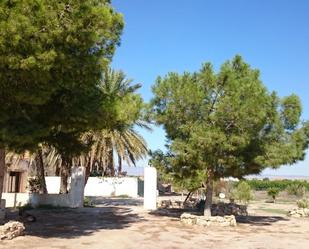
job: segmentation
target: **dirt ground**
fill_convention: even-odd
[[[289,218],[281,211],[291,209],[294,205],[283,203],[279,204],[256,202],[250,204],[249,217],[238,220],[238,224],[236,228],[216,227],[206,228],[186,226],[180,223],[179,218],[181,211],[173,210],[169,213],[163,213],[158,211],[147,213],[142,209],[142,199],[102,199],[96,199],[97,206],[93,208],[54,210],[35,210],[31,211],[37,218],[36,222],[26,224],[26,235],[9,241],[0,241],[0,249],[44,249],[48,248],[61,249],[106,249],[137,248],[141,249],[152,248],[183,248],[187,249],[192,248],[234,248],[277,249],[286,248],[309,249],[309,219],[303,218]],[[11,213],[12,219],[16,214]]]

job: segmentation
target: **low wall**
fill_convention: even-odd
[[[69,194],[42,194],[32,193],[34,194],[29,194],[30,198],[29,203],[34,207],[36,207],[40,205],[47,205],[63,207],[71,207],[70,196]]]
[[[2,193],[2,199],[5,199],[6,201],[5,207],[15,207],[22,206],[28,203],[29,203],[29,198],[30,200],[29,193]]]
[[[115,196],[126,195],[134,198],[139,196],[138,195],[138,178],[136,177],[113,177],[107,178],[89,177],[89,178],[85,187],[85,193],[84,191],[85,196]]]
[[[103,178],[97,177],[89,177],[86,185],[84,191],[84,196],[101,196],[105,197],[125,195],[135,198],[138,197],[138,177],[107,177]],[[46,181],[47,189],[49,194],[55,194],[59,193],[60,187],[60,177],[46,177]]]
[[[84,196],[97,196],[108,197],[115,196],[126,195],[130,197],[135,198],[143,195],[143,191],[141,191],[143,181],[139,181],[137,177],[108,177],[104,178],[94,177],[89,177],[86,185],[84,191]],[[68,194],[59,195],[60,185],[60,177],[46,177],[46,182],[48,193],[47,195],[41,194],[17,193],[3,193],[1,198],[6,200],[6,207],[15,207],[22,206],[26,204],[31,202],[33,205],[37,205],[39,203],[43,205],[65,206],[78,206],[82,204],[78,203],[72,203],[76,198],[70,199]]]

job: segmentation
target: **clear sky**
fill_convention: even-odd
[[[240,54],[253,67],[261,70],[261,78],[270,91],[276,90],[281,97],[294,93],[300,96],[303,104],[303,120],[309,120],[309,0],[303,0],[211,0],[153,0],[115,0],[111,2],[118,12],[124,13],[125,27],[121,44],[115,55],[112,66],[116,69],[122,70],[137,83],[141,83],[143,87],[140,91],[145,101],[149,101],[152,96],[151,87],[157,76],[164,75],[170,71],[184,72],[198,70],[203,62],[211,61],[217,70],[225,60],[230,59],[236,54]],[[309,152],[305,161],[292,166],[285,166],[276,171],[266,170],[263,174],[290,175],[309,175]],[[160,128],[155,128],[152,133],[141,131],[151,149],[164,149],[165,139],[164,131]],[[140,166],[148,162],[139,162]]]

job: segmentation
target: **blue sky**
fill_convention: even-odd
[[[276,90],[281,97],[294,93],[300,96],[303,104],[303,120],[309,120],[309,32],[308,28],[309,20],[309,1],[305,0],[292,1],[288,0],[215,0],[211,1],[205,0],[157,0],[153,1],[139,0],[113,0],[113,6],[124,15],[125,25],[121,46],[117,49],[112,66],[116,69],[122,70],[137,83],[141,83],[143,86],[140,92],[146,102],[152,97],[151,88],[157,76],[164,75],[170,71],[182,72],[198,70],[203,62],[211,61],[217,70],[225,60],[230,59],[236,54],[240,54],[253,67],[261,70],[261,78],[270,91]],[[290,175],[309,175],[309,154],[304,161],[292,166],[284,166],[277,170],[266,170],[263,174]],[[151,149],[164,149],[165,139],[164,131],[160,128],[155,128],[152,133],[141,131]],[[146,165],[148,162],[140,162],[139,165]]]

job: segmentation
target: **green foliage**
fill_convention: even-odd
[[[145,107],[143,100],[140,95],[135,91],[142,86],[138,84],[132,84],[132,80],[127,79],[125,74],[120,71],[116,71],[109,69],[104,72],[99,86],[100,90],[109,104],[110,110],[109,122],[107,126],[102,129],[86,132],[83,137],[83,142],[91,141],[91,148],[88,154],[82,160],[88,164],[98,166],[101,174],[110,175],[114,176],[115,169],[114,168],[114,156],[118,155],[118,173],[121,173],[121,169],[122,161],[124,161],[129,165],[135,165],[137,160],[144,159],[148,152],[146,141],[143,138],[135,129],[136,126],[149,129],[147,122],[145,120],[143,112]],[[106,166],[108,166],[110,172],[107,172]]]
[[[280,189],[278,188],[277,188],[272,187],[271,189],[270,187],[267,191],[268,196],[270,196],[275,202],[275,200],[279,194],[280,193]]]
[[[249,201],[253,199],[253,197],[250,185],[245,181],[241,181],[237,186],[232,192],[232,198],[240,201],[241,202],[245,203],[249,203]]]
[[[298,200],[297,202],[297,206],[300,208],[309,208],[309,199],[301,199],[303,200]]]
[[[305,186],[301,183],[293,183],[289,185],[288,185],[286,189],[286,190],[289,195],[294,195],[299,197],[303,197],[305,194],[306,190]],[[309,187],[309,182],[308,185]]]
[[[180,75],[172,72],[163,78],[158,78],[153,90],[155,96],[152,102],[156,121],[163,125],[171,142],[169,148],[174,158],[173,163],[196,170],[197,169],[211,170],[217,178],[225,176],[241,177],[247,174],[258,173],[267,166],[277,167],[283,164],[290,163],[303,159],[303,154],[308,142],[305,132],[305,126],[297,129],[287,131],[284,127],[284,120],[292,119],[284,116],[286,107],[280,107],[280,100],[275,93],[268,93],[260,80],[258,71],[252,69],[242,60],[240,56],[236,56],[233,60],[225,63],[218,74],[214,73],[210,64],[204,64],[201,70],[193,74],[187,73]]]
[[[186,72],[182,74],[170,73],[163,77],[159,77],[153,87],[152,114],[157,123],[163,126],[167,134],[168,142],[166,155],[167,159],[162,161],[167,164],[168,171],[173,173],[172,177],[179,175],[181,181],[186,181],[190,178],[196,183],[195,179],[199,174],[215,180],[223,177],[231,176],[240,178],[249,174],[257,174],[267,167],[277,168],[285,164],[292,164],[299,160],[304,160],[304,151],[308,147],[309,123],[301,123],[299,118],[301,111],[300,101],[296,96],[292,95],[281,100],[275,93],[269,93],[261,81],[259,71],[252,68],[237,55],[234,59],[223,64],[219,72],[215,73],[210,63],[203,64],[202,68],[198,71],[193,73]]]
[[[30,193],[39,193],[41,188],[41,180],[37,177],[32,177],[34,178],[29,178],[28,180],[28,184]]]
[[[69,157],[80,152],[84,148],[80,146],[79,137],[80,133],[90,128],[95,128],[98,124],[103,125],[107,122],[103,118],[107,111],[101,107],[104,99],[98,88],[98,83],[101,77],[102,69],[106,68],[119,42],[123,26],[122,16],[115,12],[107,0],[95,1],[91,0],[53,1],[42,0],[34,1],[30,0],[12,1],[5,0],[0,2],[0,111],[0,147],[8,147],[14,150],[34,149],[41,142],[47,142],[54,145],[60,152],[69,154],[64,156]]]
[[[286,190],[290,185],[298,185],[302,186],[306,189],[309,190],[309,183],[308,181],[298,180],[290,180],[286,179],[282,180],[263,180],[253,179],[251,180],[247,180],[247,182],[252,188],[253,189],[258,191],[262,190],[267,191],[267,189],[272,188],[279,188],[281,192],[282,191]]]
[[[95,205],[91,199],[92,198],[86,197],[84,197],[84,204],[83,202],[84,207],[95,207]]]
[[[159,175],[158,178],[160,182],[164,183],[168,183],[172,184],[174,188],[178,189],[180,191],[186,190],[191,192],[201,188],[205,180],[205,173],[202,171],[193,171],[189,172],[189,167],[188,169],[184,168],[180,169],[176,166],[171,168],[171,165],[173,158],[172,156],[164,154],[162,151],[158,150],[156,151],[150,151],[150,157],[149,164],[157,169]]]

